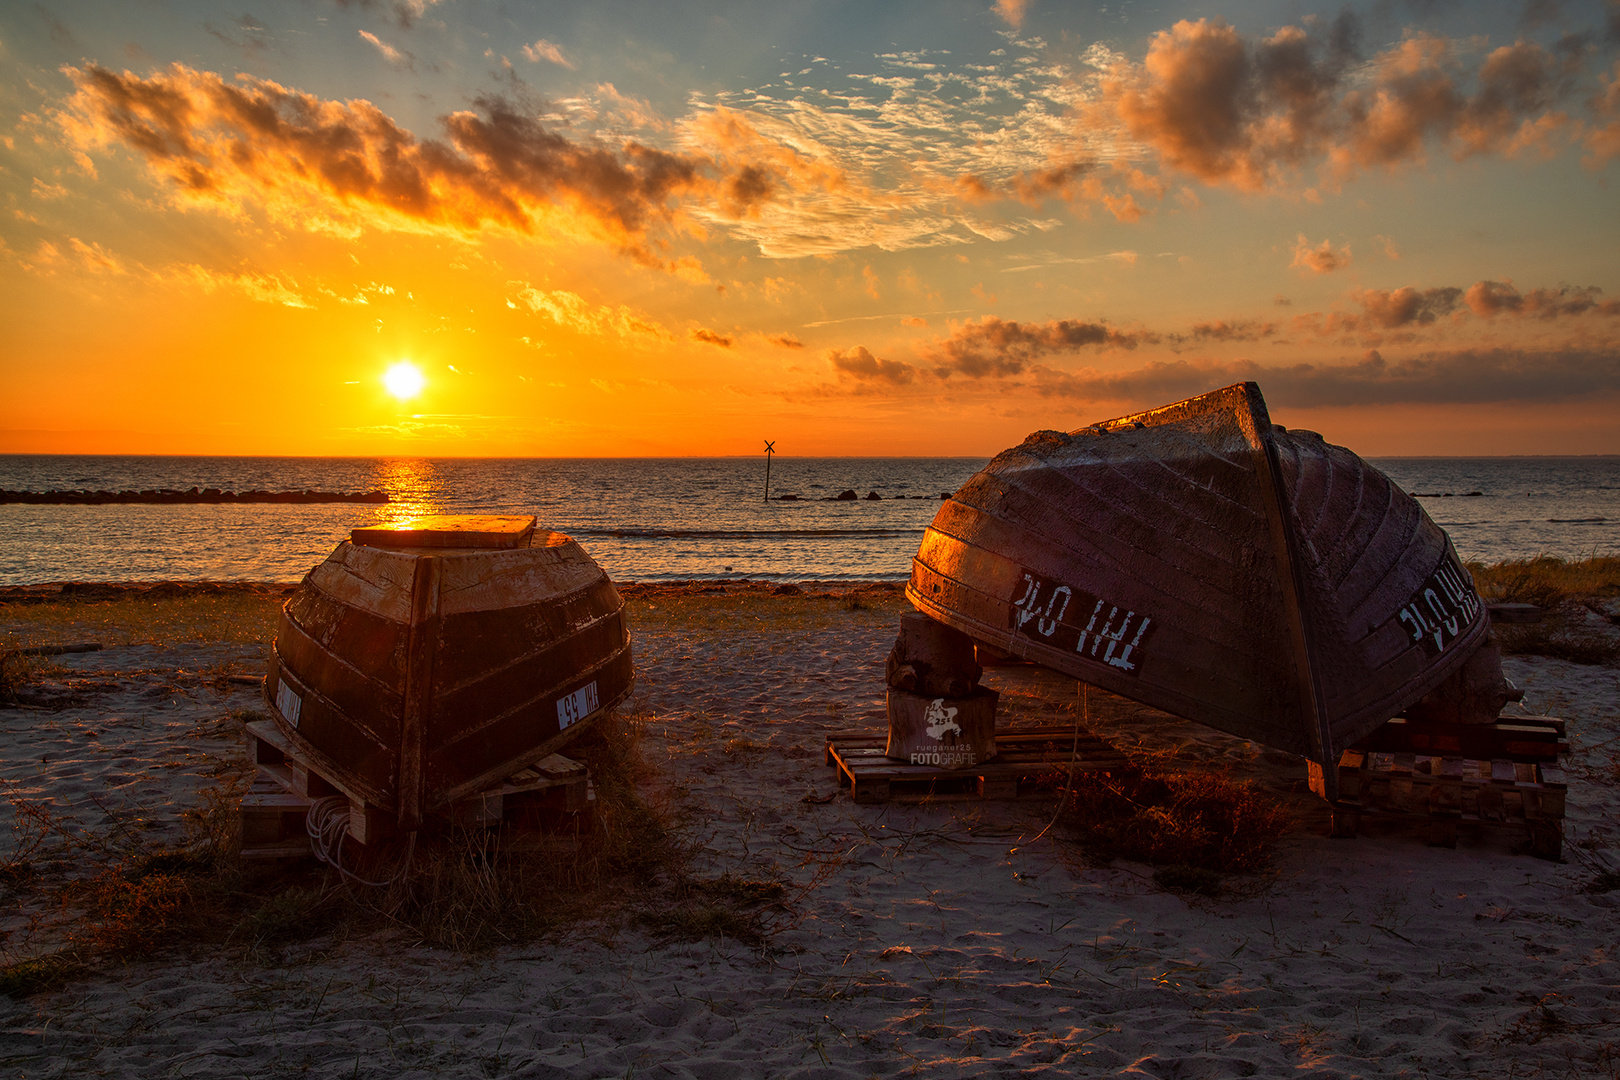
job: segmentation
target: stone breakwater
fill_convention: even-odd
[[[354,493],[311,491],[272,491],[252,490],[239,493],[212,488],[201,489],[194,487],[187,490],[157,489],[118,492],[81,490],[40,492],[0,490],[0,503],[97,505],[106,504],[318,503],[386,504],[390,501],[388,495],[381,491]]]

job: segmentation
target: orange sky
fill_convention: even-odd
[[[765,437],[790,454],[992,454],[1038,428],[1068,428],[1248,378],[1258,379],[1280,422],[1314,429],[1365,454],[1620,453],[1620,217],[1612,188],[1620,145],[1620,6],[1597,3],[1470,9],[1232,5],[1223,18],[1170,6],[1151,16],[1032,3],[766,7],[616,4],[562,14],[476,3],[325,4],[318,0],[262,19],[202,5],[66,4],[0,11],[0,452],[513,455],[753,454]],[[422,394],[402,403],[383,387],[383,372],[407,358],[426,376]]]

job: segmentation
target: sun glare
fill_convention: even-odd
[[[425,378],[417,367],[408,361],[401,361],[390,367],[383,376],[383,382],[390,393],[402,401],[413,398],[419,394],[425,386]]]

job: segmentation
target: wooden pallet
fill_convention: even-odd
[[[252,785],[241,801],[242,856],[253,860],[307,857],[312,853],[304,821],[314,800],[331,795],[347,796],[350,812],[348,835],[351,841],[369,845],[394,835],[394,813],[368,803],[364,797],[325,777],[297,758],[296,749],[269,720],[247,724],[251,757],[257,771]],[[555,754],[521,770],[494,787],[441,809],[433,815],[443,823],[460,827],[489,827],[505,824],[520,829],[539,829],[561,812],[571,814],[588,809],[595,800],[586,765]]]
[[[888,732],[846,732],[829,735],[826,744],[826,764],[836,768],[841,789],[847,783],[854,802],[864,804],[1016,799],[1050,793],[1036,787],[1036,780],[1073,767],[1077,772],[1118,772],[1133,771],[1126,756],[1108,743],[1087,731],[1057,726],[999,731],[996,735],[997,757],[970,769],[950,770],[896,761],[884,755]]]
[[[1432,844],[1455,846],[1458,826],[1525,832],[1532,854],[1552,860],[1561,859],[1567,780],[1558,762],[1568,751],[1563,720],[1538,717],[1508,717],[1487,725],[1438,724],[1397,718],[1342,754],[1338,763],[1339,799],[1331,804],[1333,836],[1354,837],[1363,818],[1383,817],[1427,820]],[[1311,789],[1323,795],[1322,769],[1310,764]]]

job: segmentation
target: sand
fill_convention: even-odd
[[[1455,849],[1430,848],[1418,830],[1392,828],[1334,841],[1297,759],[1132,705],[1030,667],[992,669],[985,681],[1002,689],[1004,726],[1086,718],[1121,743],[1178,748],[1183,759],[1258,780],[1286,800],[1298,819],[1269,872],[1216,899],[1165,892],[1142,864],[1091,865],[1050,823],[1048,802],[857,806],[836,791],[822,748],[829,731],[882,726],[882,666],[901,608],[895,599],[855,612],[815,598],[782,598],[779,609],[729,607],[736,593],[684,599],[645,589],[630,600],[639,677],[634,702],[660,782],[701,810],[704,871],[782,877],[797,894],[765,950],[726,941],[664,944],[630,928],[583,928],[566,939],[470,957],[423,947],[394,932],[296,946],[274,964],[243,958],[165,958],[102,971],[58,991],[0,1003],[0,1073],[21,1077],[607,1077],[1109,1075],[1162,1077],[1620,1076],[1620,892],[1586,891],[1600,869],[1620,867],[1620,670],[1510,658],[1530,711],[1566,717],[1573,747],[1564,863],[1535,860],[1502,834],[1463,835]],[[178,811],[244,752],[227,714],[258,705],[255,692],[227,677],[263,672],[256,646],[125,647],[59,659],[74,699],[43,709],[0,709],[0,782],[91,825],[138,807],[155,836],[179,836]]]

